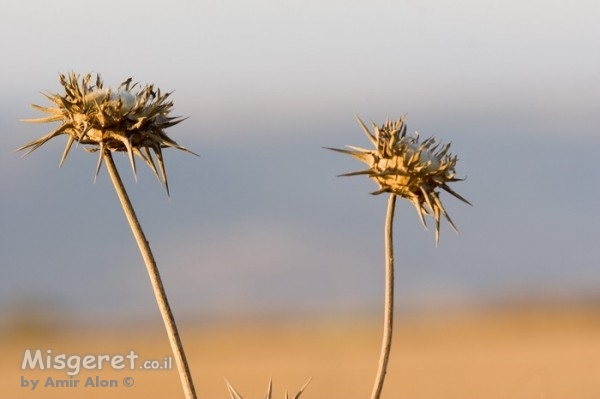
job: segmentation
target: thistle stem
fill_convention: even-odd
[[[172,350],[175,358],[186,399],[196,399],[196,395],[192,380],[190,371],[172,312],[161,279],[160,274],[149,245],[128,196],[110,152],[106,151],[103,156],[110,176],[124,211],[147,268],[153,289],[167,332]]]
[[[393,223],[396,200],[396,194],[390,194],[388,201],[387,211],[385,225],[385,255],[386,259],[385,282],[384,322],[383,336],[378,370],[371,396],[371,399],[379,399],[381,394],[387,370],[392,341],[393,325],[394,289],[394,266],[393,243]]]

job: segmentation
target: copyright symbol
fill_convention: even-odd
[[[134,384],[134,379],[130,377],[127,377],[123,379],[123,383],[125,387],[132,387]]]

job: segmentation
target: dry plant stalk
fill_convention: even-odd
[[[397,195],[404,198],[413,204],[423,225],[428,228],[424,216],[433,215],[436,224],[435,237],[436,247],[439,242],[440,215],[444,216],[454,230],[458,231],[439,198],[438,189],[442,189],[464,202],[471,205],[468,201],[449,187],[448,183],[464,180],[455,177],[455,166],[458,158],[449,153],[450,143],[441,146],[433,136],[421,142],[417,132],[412,137],[406,134],[407,129],[403,117],[394,122],[387,120],[381,127],[373,123],[373,132],[357,117],[358,122],[369,140],[375,148],[370,150],[347,145],[348,149],[327,148],[350,155],[368,165],[368,169],[341,175],[342,176],[367,175],[378,184],[379,189],[371,194],[377,195],[386,192],[390,194],[388,203],[385,226],[385,252],[386,272],[384,312],[384,329],[379,364],[371,398],[379,399],[382,391],[391,349],[393,325],[394,285],[393,224],[396,199]]]
[[[67,135],[67,143],[60,161],[61,167],[74,143],[85,145],[84,149],[91,152],[98,151],[99,155],[96,170],[96,177],[104,161],[147,268],[176,362],[186,399],[195,399],[196,395],[189,368],[171,309],[152,253],[112,158],[111,152],[127,152],[135,177],[136,167],[134,155],[143,159],[162,183],[169,195],[168,183],[161,148],[172,147],[194,154],[171,139],[165,134],[164,130],[181,122],[183,118],[168,116],[174,103],[167,101],[170,93],[163,94],[151,85],[140,88],[136,93],[132,91],[138,83],[131,85],[131,78],[122,83],[116,91],[104,88],[100,75],[96,75],[95,84],[91,84],[91,74],[87,74],[80,80],[78,75],[71,73],[68,77],[60,74],[60,82],[65,90],[65,95],[49,93],[43,95],[56,106],[46,107],[32,104],[33,108],[49,115],[43,118],[22,120],[33,123],[61,122],[60,126],[52,132],[21,147],[17,151],[28,150],[25,155],[31,153],[51,139],[61,135]],[[157,170],[151,150],[159,165]]]

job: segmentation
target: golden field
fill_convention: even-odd
[[[592,307],[513,306],[474,311],[429,312],[416,314],[398,314],[396,320],[391,362],[383,394],[384,398],[433,399],[445,398],[468,399],[600,399],[600,308]],[[332,317],[289,321],[279,318],[263,318],[201,324],[183,323],[180,328],[199,398],[228,398],[224,377],[247,399],[263,398],[270,376],[274,384],[274,398],[283,398],[286,388],[293,395],[308,379],[312,379],[302,398],[368,398],[378,362],[381,327],[379,319]],[[51,350],[53,355],[126,355],[132,350],[143,360],[162,360],[171,353],[161,325],[131,325],[120,327],[38,331],[27,329],[6,330],[1,338],[3,355],[0,359],[0,397],[5,398],[146,398],[178,398],[183,396],[176,370],[113,370],[109,367],[101,370],[83,370],[72,378],[81,380],[78,387],[43,387],[49,377],[60,380],[70,380],[65,370],[20,370],[25,350]],[[89,376],[118,382],[118,388],[81,387]],[[35,390],[21,386],[21,378],[40,381]],[[128,388],[122,385],[125,377],[133,377],[134,385]]]

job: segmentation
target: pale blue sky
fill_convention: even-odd
[[[57,139],[24,159],[12,150],[52,128],[20,123],[17,119],[39,116],[28,104],[45,104],[39,91],[59,91],[58,72],[101,72],[107,86],[115,86],[130,76],[143,83],[155,83],[164,91],[174,90],[175,114],[191,117],[168,132],[175,140],[201,154],[200,158],[169,150],[166,159],[172,194],[171,203],[149,171],[141,170],[136,184],[124,161],[119,164],[157,259],[176,310],[187,315],[226,312],[294,309],[300,311],[372,308],[380,303],[383,276],[382,233],[385,198],[367,195],[376,186],[365,177],[335,178],[360,166],[353,159],[323,150],[321,146],[368,145],[353,115],[379,122],[407,113],[408,128],[451,142],[459,158],[458,173],[469,177],[454,188],[476,205],[472,209],[448,196],[442,197],[461,232],[457,237],[444,223],[439,249],[434,246],[433,231],[423,231],[410,204],[399,206],[396,224],[399,304],[476,303],[488,297],[529,294],[588,295],[600,286],[600,233],[598,151],[600,143],[600,4],[596,1],[248,1],[55,1],[12,1],[0,11],[0,52],[3,58],[1,127],[5,146],[0,154],[1,260],[4,276],[0,281],[0,298],[5,314],[22,302],[43,300],[73,311],[73,321],[86,309],[109,318],[114,311],[156,315],[146,272],[104,170],[93,185],[96,156],[74,150],[61,170],[57,165],[65,141]]]

